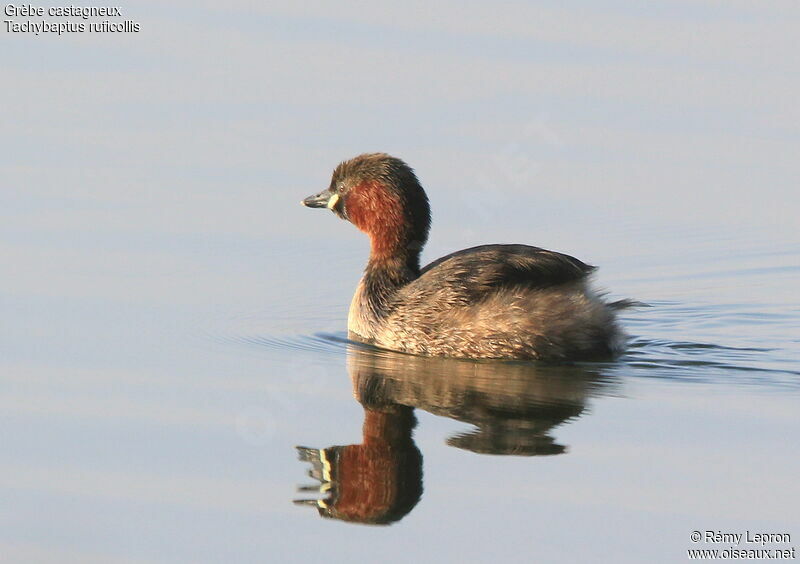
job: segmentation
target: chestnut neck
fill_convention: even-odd
[[[396,187],[379,180],[365,180],[354,187],[348,196],[346,207],[348,219],[357,227],[369,236],[371,244],[370,258],[366,269],[367,274],[383,279],[383,283],[388,286],[400,286],[420,276],[419,255],[427,237],[427,222],[423,230],[416,227],[413,214],[409,213],[408,201]]]

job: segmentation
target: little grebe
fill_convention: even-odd
[[[482,245],[449,254],[420,269],[419,256],[428,235],[430,220],[429,201],[413,170],[401,160],[382,153],[360,155],[337,166],[328,189],[301,202],[308,207],[327,208],[369,235],[372,248],[365,272],[357,288],[349,309],[348,330],[353,338],[385,348],[420,355],[478,358],[573,360],[609,357],[620,351],[626,339],[615,321],[614,310],[625,304],[607,304],[588,284],[588,277],[594,268],[571,256],[526,245]]]

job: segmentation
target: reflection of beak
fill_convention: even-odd
[[[329,494],[333,487],[331,475],[331,465],[324,449],[314,449],[300,446],[296,447],[300,460],[306,462],[311,462],[312,467],[308,472],[309,476],[319,481],[319,484],[302,486],[298,487],[298,492],[313,492],[320,495]],[[328,508],[329,499],[297,499],[293,502],[298,505],[311,505],[323,509]]]
[[[312,468],[308,471],[309,476],[319,481],[323,484],[331,481],[331,464],[324,449],[315,449],[301,446],[297,446],[298,456],[299,460],[312,463]]]
[[[329,190],[325,190],[317,194],[307,197],[301,203],[307,207],[316,208],[322,208],[326,207],[330,209],[335,205],[339,197],[337,194]]]
[[[296,499],[292,501],[296,505],[307,505],[322,509],[327,509],[328,505],[327,501],[323,499]]]

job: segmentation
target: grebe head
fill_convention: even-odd
[[[394,258],[410,258],[416,260],[422,247],[426,241],[430,224],[430,209],[427,197],[412,169],[404,161],[383,153],[362,154],[338,165],[334,171],[329,188],[302,201],[308,207],[328,208],[341,218],[349,221],[370,236],[372,247],[372,258],[376,260]]]

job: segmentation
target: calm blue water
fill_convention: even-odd
[[[194,562],[335,561],[682,562],[690,548],[727,548],[689,539],[693,531],[790,533],[792,540],[769,549],[799,545],[800,259],[797,76],[793,4],[769,14],[742,6],[708,7],[659,1],[648,14],[623,5],[512,7],[494,14],[474,5],[410,8],[401,15],[379,5],[326,8],[129,4],[123,11],[143,25],[139,36],[21,37],[2,31],[4,70],[0,252],[6,270],[0,290],[0,410],[3,426],[0,466],[0,558],[4,562]],[[435,223],[422,260],[481,243],[526,243],[562,251],[600,267],[595,282],[614,299],[632,298],[648,305],[623,314],[631,345],[618,361],[567,366],[426,359],[357,347],[345,339],[346,311],[369,249],[361,234],[326,211],[301,208],[299,199],[326,186],[335,164],[362,151],[390,150],[414,166],[431,199]]]

